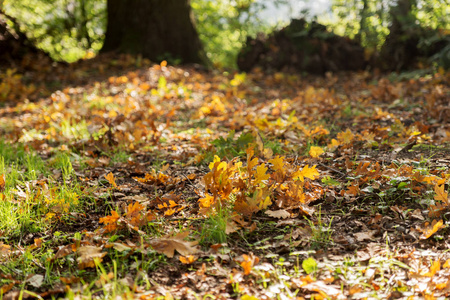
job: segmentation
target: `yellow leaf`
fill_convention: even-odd
[[[112,172],[108,173],[105,177],[108,182],[116,188],[117,186],[117,184],[115,182],[115,178]]]
[[[267,166],[266,168],[264,163],[259,166],[258,165],[256,169],[255,180],[254,185],[256,185],[261,182],[268,179],[269,177],[269,175],[265,173],[268,169]]]
[[[433,220],[432,224],[425,227],[426,228],[422,230],[422,235],[419,237],[422,239],[427,239],[430,237],[440,229],[443,227],[443,222],[442,220],[438,220],[440,221]]]
[[[447,204],[448,204],[448,194],[445,190],[444,188],[444,184],[443,184],[439,186],[436,184],[434,187],[435,192],[436,194],[434,197],[435,200],[437,201],[441,201]]]
[[[310,149],[309,153],[311,157],[316,158],[320,156],[320,155],[324,153],[323,149],[320,147],[312,146]]]
[[[269,163],[273,164],[273,169],[276,171],[283,173],[284,171],[284,158],[279,156],[277,156],[274,158],[269,160]]]
[[[315,164],[313,167],[310,168],[307,164],[302,170],[299,170],[293,173],[292,177],[294,178],[292,179],[298,179],[303,182],[304,180],[304,178],[308,178],[312,180],[316,179],[319,175],[319,173],[316,169],[316,168]]]

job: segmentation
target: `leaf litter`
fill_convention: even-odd
[[[296,299],[397,298],[422,297],[430,299],[450,296],[448,240],[450,133],[448,102],[450,73],[438,72],[427,77],[393,80],[366,72],[334,74],[319,77],[277,73],[265,73],[257,69],[245,75],[153,64],[127,56],[118,57],[112,65],[110,56],[99,56],[93,60],[77,63],[68,71],[67,66],[54,67],[50,78],[59,80],[60,87],[52,92],[44,85],[29,90],[30,101],[12,97],[0,109],[2,148],[20,144],[28,151],[34,151],[51,167],[62,152],[69,157],[73,174],[67,166],[18,181],[13,178],[13,164],[0,167],[0,201],[19,211],[24,200],[32,201],[35,221],[42,225],[40,231],[25,229],[18,234],[5,228],[0,230],[1,292],[6,299],[16,299],[24,288],[24,295],[62,296],[70,292],[85,297],[91,294],[89,282],[104,289],[94,297],[111,297],[114,291],[124,297],[193,299],[212,295],[217,299]],[[69,193],[57,194],[57,186],[80,186]],[[29,265],[24,274],[17,265],[26,257]]]

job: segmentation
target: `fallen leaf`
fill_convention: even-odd
[[[27,279],[27,283],[28,283],[34,287],[37,288],[41,287],[44,279],[44,276],[39,274],[36,274]]]
[[[115,182],[115,178],[112,172],[108,173],[105,177],[105,179],[113,186],[115,187],[113,188],[117,188],[117,184]]]
[[[167,257],[172,258],[174,255],[175,250],[184,256],[192,255],[198,252],[198,248],[192,247],[198,244],[198,241],[183,241],[189,234],[187,231],[186,232],[178,233],[176,236],[151,240],[149,243],[157,252],[165,254]]]
[[[278,210],[274,211],[270,210],[265,211],[265,215],[266,214],[269,216],[280,219],[280,218],[285,219],[290,217],[291,215],[290,213],[285,210],[281,209],[282,210]]]
[[[193,255],[189,255],[187,256],[180,256],[179,260],[184,264],[191,264],[195,262],[196,260],[196,259]]]
[[[3,192],[5,189],[6,182],[5,177],[4,173],[3,175],[2,173],[0,176],[0,192]]]
[[[431,225],[427,222],[426,224],[425,222],[425,227],[424,229],[420,229],[418,230],[422,231],[422,236],[421,234],[420,239],[427,239],[430,237],[440,229],[443,227],[443,221],[441,220],[438,221],[434,220],[433,221]]]
[[[248,254],[250,255],[243,254],[242,257],[243,261],[240,264],[241,266],[244,270],[244,275],[249,275],[254,265],[258,264],[259,260],[259,258],[253,255],[253,253]]]
[[[313,158],[317,158],[322,154],[324,153],[324,150],[320,147],[315,146],[311,146],[310,150],[309,151],[309,155]]]
[[[94,268],[95,266],[95,261],[93,260],[98,260],[98,262],[101,262],[103,257],[107,254],[106,252],[102,252],[102,247],[90,246],[82,246],[77,249],[77,253],[78,257],[77,260],[79,269],[84,269],[89,267]]]

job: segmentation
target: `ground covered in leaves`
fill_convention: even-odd
[[[418,71],[397,75],[382,75],[365,72],[334,74],[318,77],[279,73],[265,74],[260,69],[244,74],[202,70],[198,67],[175,67],[162,62],[159,66],[137,58],[101,56],[75,65],[55,66],[41,61],[23,62],[34,68],[24,73],[10,69],[0,75],[0,291],[2,299],[34,298],[223,299],[344,299],[379,298],[383,299],[444,298],[450,296],[449,212],[450,200],[448,193],[450,153],[450,73]]]

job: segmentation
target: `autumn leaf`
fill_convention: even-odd
[[[439,271],[441,266],[440,263],[439,259],[435,261],[434,261],[430,267],[429,272],[428,272],[422,275],[428,277],[432,277]]]
[[[174,256],[175,250],[184,256],[192,255],[198,252],[198,248],[192,247],[199,243],[196,241],[183,241],[189,235],[188,231],[180,233],[173,237],[162,238],[151,240],[149,243],[157,252],[165,254],[167,257],[171,258]]]
[[[108,173],[105,177],[108,182],[113,186],[115,187],[113,188],[117,188],[117,184],[115,182],[115,178],[112,172]]]
[[[77,249],[77,253],[78,257],[77,260],[79,269],[92,268],[96,267],[95,266],[95,261],[100,262],[102,261],[103,257],[107,254],[106,252],[102,252],[102,247],[91,246],[89,245],[87,246],[82,246]]]
[[[189,255],[187,256],[180,256],[179,260],[184,264],[191,264],[195,262],[196,260],[196,259],[193,255]]]
[[[261,183],[266,180],[270,177],[266,172],[268,170],[267,166],[266,168],[264,163],[258,166],[257,165],[256,171],[254,185]]]
[[[427,222],[424,229],[420,229],[418,230],[422,231],[422,235],[419,237],[422,239],[427,239],[430,237],[440,229],[443,227],[443,221],[441,220],[437,221],[435,220],[434,219],[431,225]]]
[[[244,270],[244,275],[249,275],[254,265],[258,264],[259,260],[259,258],[253,255],[253,253],[248,254],[250,255],[244,254],[242,256],[242,261],[240,264],[241,266]]]
[[[437,201],[441,201],[446,204],[449,205],[448,197],[448,193],[445,191],[444,184],[440,185],[440,187],[437,183],[434,187],[435,192],[436,194],[434,197],[435,200]]]
[[[319,175],[319,173],[316,169],[316,166],[314,166],[310,168],[309,165],[307,165],[301,170],[299,170],[295,172],[292,174],[292,178],[295,180],[297,179],[303,182],[304,180],[304,178],[308,178],[312,180],[316,179]]]
[[[264,212],[269,216],[280,219],[281,218],[283,219],[288,218],[292,215],[291,214],[285,210],[278,210],[274,211],[268,210]]]
[[[315,146],[311,146],[310,150],[309,151],[309,155],[314,158],[318,158],[320,155],[324,153],[323,149],[320,147]]]
[[[5,174],[1,174],[0,177],[0,192],[2,192],[6,189],[5,188],[6,183]]]

